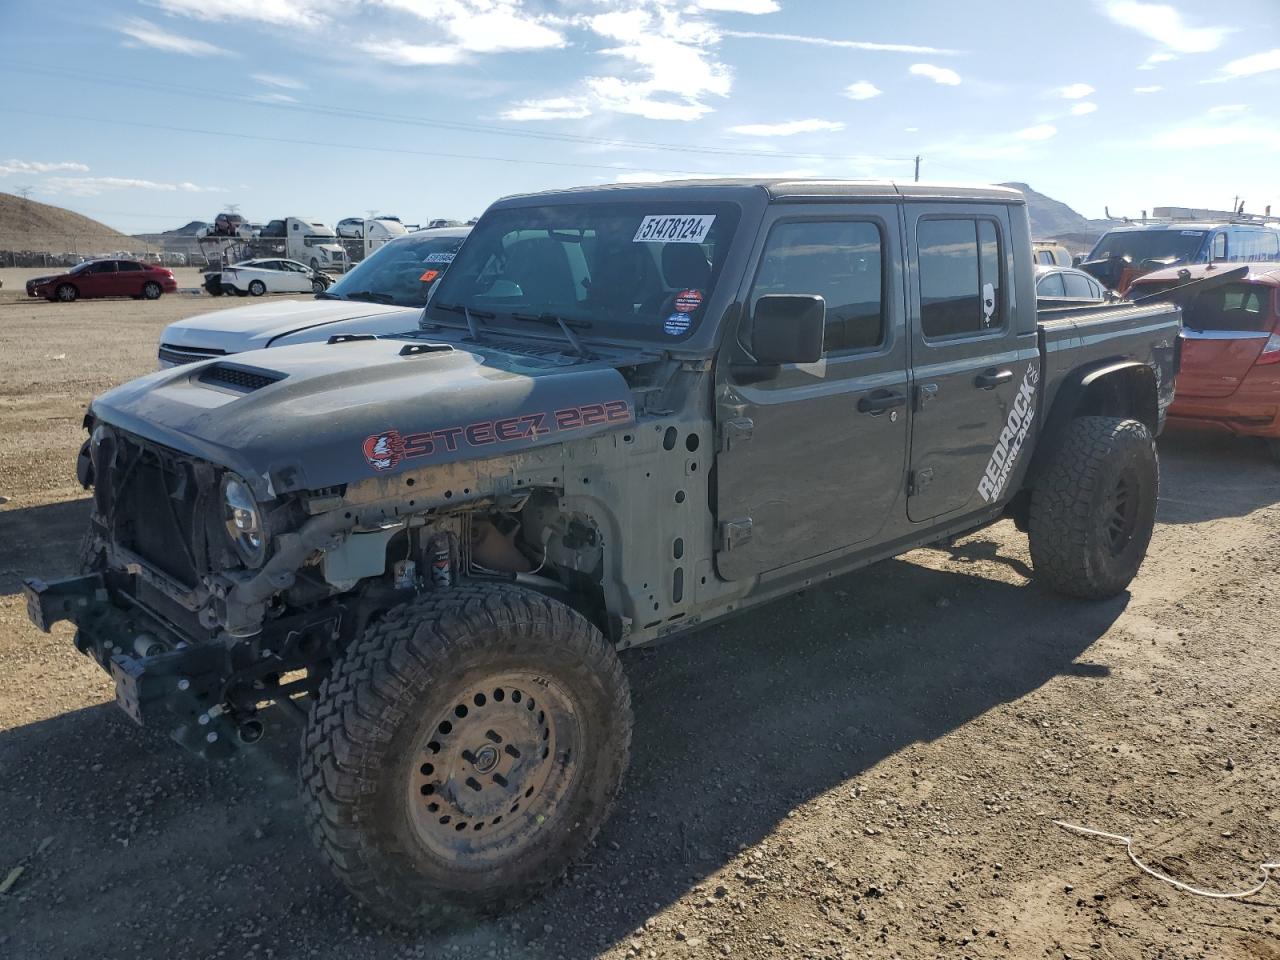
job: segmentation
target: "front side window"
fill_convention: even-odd
[[[1004,310],[1000,264],[1000,243],[995,223],[990,219],[921,219],[917,229],[920,294],[921,327],[924,337],[932,339],[980,334],[1003,326]]]
[[[468,313],[490,326],[518,327],[531,322],[554,325],[558,318],[593,335],[665,342],[688,339],[701,323],[723,267],[740,215],[738,206],[723,202],[618,200],[503,208],[486,214],[475,227],[431,299],[426,320],[457,322]]]
[[[825,352],[834,354],[875,348],[885,341],[885,321],[883,295],[882,239],[879,227],[872,222],[785,222],[776,225],[770,233],[751,295],[752,310],[760,297],[770,294],[822,295],[826,304]]]

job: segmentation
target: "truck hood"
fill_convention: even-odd
[[[278,338],[340,322],[374,318],[391,322],[397,329],[369,332],[396,332],[417,327],[421,309],[346,300],[322,300],[308,299],[278,301],[235,308],[199,315],[172,323],[162,332],[161,343],[176,347],[192,347],[236,353],[268,346]]]
[[[101,395],[90,406],[90,417],[137,436],[234,470],[264,499],[291,491],[320,489],[428,465],[490,457],[585,436],[633,422],[632,394],[616,366],[644,359],[641,354],[587,362],[550,352],[478,344],[467,347],[413,337],[310,344],[253,352],[152,373]]]

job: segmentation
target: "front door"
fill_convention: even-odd
[[[1001,499],[1033,422],[1039,371],[1034,302],[1018,311],[1012,295],[1011,223],[1004,205],[906,204],[907,229],[916,269],[911,286],[913,391],[913,419],[907,513],[915,524],[985,506]]]
[[[774,207],[758,242],[755,273],[743,281],[747,315],[717,372],[717,412],[720,447],[717,463],[718,571],[726,579],[745,577],[825,554],[875,537],[890,520],[901,516],[908,431],[907,352],[900,224],[897,206],[856,204],[845,208],[824,207],[820,218],[802,207]],[[746,362],[751,309],[766,294],[818,294],[826,303],[825,355],[816,363],[784,366],[771,371]]]
[[[82,297],[107,297],[116,295],[116,273],[117,269],[115,261],[103,260],[91,264],[84,272],[85,276],[78,284]]]

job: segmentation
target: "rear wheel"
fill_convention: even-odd
[[[163,292],[161,286],[155,282],[147,282],[142,289],[142,297],[147,300],[156,300],[160,298]]]
[[[248,287],[248,293],[256,297],[264,295],[266,291],[265,284],[259,280],[252,280]]]
[[[384,918],[400,925],[434,927],[504,909],[532,896],[557,879],[587,847],[607,817],[626,769],[632,723],[628,687],[615,653],[600,632],[572,609],[537,593],[503,585],[469,585],[422,597],[392,610],[351,647],[321,687],[304,736],[301,775],[304,804],[312,835],[340,878],[359,899]]]
[[[1128,586],[1142,563],[1154,527],[1158,490],[1158,460],[1154,439],[1146,426],[1137,420],[1102,417],[1083,417],[1073,420],[1065,438],[1032,492],[1029,528],[1030,551],[1037,577],[1057,592],[1076,597],[1099,599],[1116,595]]]
[[[56,288],[55,295],[58,301],[65,302],[72,302],[76,300],[78,296],[78,291],[76,287],[69,283],[65,283],[60,285]]]

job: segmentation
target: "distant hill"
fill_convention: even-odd
[[[163,231],[159,236],[168,237],[186,237],[195,236],[200,230],[209,226],[208,222],[200,221],[192,221],[181,227],[171,230]]]
[[[1115,221],[1088,219],[1064,203],[1038,192],[1025,183],[1007,182],[998,185],[1017,189],[1026,196],[1033,239],[1057,239],[1073,250],[1086,251]]]
[[[95,254],[122,250],[137,253],[145,252],[146,245],[95,220],[59,207],[0,192],[0,250],[63,253]]]

